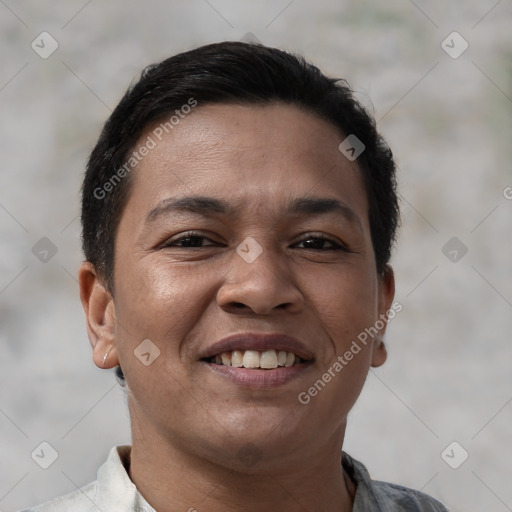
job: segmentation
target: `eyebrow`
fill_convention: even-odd
[[[203,196],[187,196],[175,198],[167,198],[159,202],[154,208],[150,210],[146,216],[146,224],[153,223],[156,219],[173,212],[190,212],[204,216],[211,216],[217,214],[228,216],[234,216],[239,211],[240,207],[236,207],[223,200],[211,197]],[[307,196],[294,199],[288,206],[283,213],[295,215],[319,215],[333,213],[337,214],[343,217],[351,223],[355,224],[362,230],[362,224],[358,215],[347,205],[338,199],[312,196]]]

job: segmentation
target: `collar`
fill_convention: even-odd
[[[97,493],[95,501],[99,508],[103,510],[122,510],[138,512],[156,512],[140,493],[130,478],[128,473],[130,465],[131,445],[119,445],[112,448],[106,462],[99,468],[97,476]],[[364,512],[370,503],[374,506],[374,510],[380,510],[379,504],[372,488],[370,475],[364,465],[342,451],[342,466],[356,486],[353,508],[353,512]]]
[[[121,445],[112,447],[107,460],[99,469],[97,475],[97,491],[96,502],[100,509],[105,511],[112,510],[142,512],[156,512],[147,502],[137,489],[131,480],[128,473],[130,465],[131,445]]]

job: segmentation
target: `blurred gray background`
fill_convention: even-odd
[[[387,335],[389,359],[383,367],[371,372],[361,398],[351,414],[344,450],[367,465],[372,477],[421,489],[444,502],[453,512],[512,511],[512,340],[512,168],[512,0],[449,1],[391,0],[384,2],[360,0],[289,1],[208,0],[135,2],[115,0],[24,1],[0,0],[0,140],[1,148],[0,171],[0,510],[9,512],[63,494],[94,479],[111,446],[131,442],[125,397],[111,371],[101,371],[93,365],[75,278],[80,261],[79,191],[85,162],[102,125],[129,84],[143,66],[195,46],[216,41],[256,37],[264,43],[300,53],[330,75],[348,79],[360,100],[373,111],[380,127],[398,161],[403,225],[393,259],[402,311],[391,323]],[[58,459],[46,470],[36,463],[40,442],[47,442],[58,452]]]

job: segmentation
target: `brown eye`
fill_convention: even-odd
[[[350,251],[347,247],[329,238],[321,236],[309,236],[300,241],[297,245],[303,244],[305,249],[325,251],[328,250],[339,250]]]
[[[171,247],[194,248],[208,247],[217,244],[210,239],[199,233],[191,232],[182,235],[176,238],[171,239],[167,241],[162,244],[161,248]],[[203,242],[206,241],[213,242],[213,243],[204,245]]]

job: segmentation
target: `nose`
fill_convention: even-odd
[[[217,294],[217,302],[226,312],[238,314],[252,314],[267,315],[276,310],[286,310],[292,313],[300,311],[303,300],[303,296],[296,284],[293,274],[285,257],[278,254],[268,249],[264,249],[254,261],[246,261],[238,252],[233,252],[227,272],[224,276],[224,281]]]

